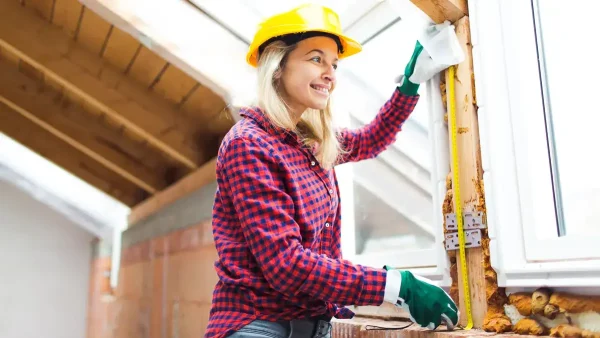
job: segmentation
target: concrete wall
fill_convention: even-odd
[[[0,337],[15,338],[57,338],[84,337],[86,333],[86,321],[92,235],[66,218],[7,182],[0,180],[0,271]]]

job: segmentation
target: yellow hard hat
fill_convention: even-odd
[[[257,31],[247,53],[246,60],[253,67],[257,67],[259,50],[264,43],[280,38],[285,41],[285,37],[297,35],[296,39],[287,40],[290,42],[296,42],[303,38],[318,35],[328,35],[337,38],[340,59],[356,54],[362,50],[362,46],[356,41],[342,34],[341,24],[338,15],[331,9],[327,7],[315,4],[304,4],[289,11],[274,15],[260,23]],[[298,33],[313,33],[299,35]]]

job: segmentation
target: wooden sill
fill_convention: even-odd
[[[406,328],[395,330],[381,330],[376,328],[401,328],[411,324],[409,321],[397,319],[383,319],[363,317],[356,316],[355,318],[344,320],[336,319],[332,320],[333,324],[333,331],[332,338],[369,337],[369,338],[380,337],[392,338],[397,337],[424,338],[447,338],[470,337],[487,337],[487,336],[520,338],[529,337],[541,337],[539,336],[529,336],[512,333],[503,334],[499,334],[476,329],[470,330],[466,330],[456,329],[452,331],[446,331],[445,326],[441,326],[434,331],[419,327],[416,323]]]
[[[498,334],[494,332],[488,332],[478,329],[468,330],[456,329],[452,331],[447,331],[445,326],[441,326],[434,331],[419,327],[417,324],[412,324],[407,313],[402,309],[387,303],[385,303],[380,306],[353,306],[349,307],[356,315],[353,319],[345,320],[333,319],[333,333],[332,338],[369,337],[371,338],[380,337],[392,338],[397,337],[436,338],[479,337],[495,336],[500,337],[518,337],[522,338],[528,336],[512,333]],[[396,328],[396,330],[388,330],[379,328]],[[530,336],[531,337],[544,337],[542,336]]]

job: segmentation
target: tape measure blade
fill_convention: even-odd
[[[454,201],[454,206],[457,223],[457,227],[459,240],[459,253],[461,265],[461,272],[464,302],[467,314],[468,323],[465,329],[470,330],[473,326],[470,293],[465,247],[465,240],[463,219],[462,210],[462,200],[460,194],[458,148],[457,141],[458,129],[456,124],[455,87],[455,65],[449,68],[449,81],[448,85],[449,93],[448,97],[450,110],[449,114],[450,130],[451,134],[452,164],[453,180],[452,185]]]

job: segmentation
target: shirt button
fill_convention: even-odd
[[[311,166],[315,166],[316,164],[316,162],[315,161],[311,161]]]
[[[325,223],[325,226],[328,227],[330,226],[330,223],[326,222],[328,223]]]
[[[333,194],[333,189],[330,189],[329,192],[331,194]]]

